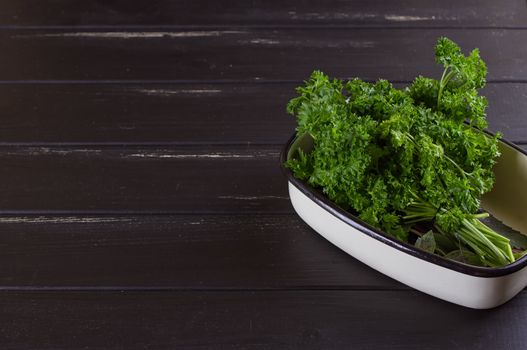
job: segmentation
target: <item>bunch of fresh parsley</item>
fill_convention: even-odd
[[[457,44],[444,37],[439,39],[435,48],[436,61],[444,66],[444,72],[440,80],[419,76],[407,89],[397,89],[384,79],[372,84],[357,79],[346,82],[330,78],[316,70],[304,86],[297,88],[299,96],[291,100],[287,106],[288,112],[298,117],[297,135],[309,134],[314,142],[313,150],[307,154],[300,152],[299,156],[288,161],[287,165],[297,177],[322,190],[332,201],[356,214],[364,221],[407,243],[410,235],[417,237],[415,245],[422,249],[453,259],[484,266],[502,266],[515,260],[509,240],[484,225],[479,219],[488,214],[479,212],[481,195],[492,188],[494,179],[492,168],[499,154],[497,143],[500,135],[490,136],[481,130],[487,127],[485,112],[487,100],[477,92],[485,85],[487,69],[476,48],[465,57]]]

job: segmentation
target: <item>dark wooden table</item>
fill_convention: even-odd
[[[501,130],[507,138],[527,148],[527,6],[524,0],[445,1],[421,0],[373,1],[177,1],[15,0],[0,3],[0,191],[0,349],[527,349],[527,290],[499,309],[480,311],[459,307],[417,292],[365,266],[322,239],[296,216],[288,200],[286,183],[277,163],[280,148],[294,130],[294,119],[285,113],[285,104],[294,94],[294,90],[315,68],[337,77],[386,78],[403,85],[419,74],[437,77],[440,73],[433,60],[433,45],[437,37],[446,35],[467,48],[479,47],[489,69],[489,84],[484,91],[490,102],[488,113],[491,130]]]

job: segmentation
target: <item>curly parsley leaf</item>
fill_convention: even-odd
[[[433,227],[435,233],[419,238],[417,245],[428,251],[435,251],[447,256],[453,250],[452,256],[474,262],[476,256],[480,265],[499,266],[515,260],[507,239],[492,231],[478,220],[481,195],[489,191],[495,181],[492,169],[499,154],[497,145],[499,134],[492,137],[481,131],[487,126],[485,111],[488,101],[476,91],[484,86],[487,70],[476,49],[465,57],[457,44],[446,38],[440,38],[435,48],[436,61],[445,67],[440,81],[420,76],[406,89],[396,89],[385,79],[372,84],[358,79],[347,81],[331,79],[320,71],[315,71],[304,85],[296,89],[299,96],[289,101],[287,111],[297,117],[297,135],[310,134],[314,145],[310,154],[301,153],[286,163],[295,176],[320,189],[335,203],[359,216],[362,220],[403,241],[408,241],[410,228],[417,223],[426,222]]]

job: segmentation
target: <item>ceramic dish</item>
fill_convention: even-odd
[[[453,303],[472,308],[482,309],[495,307],[511,299],[527,285],[527,255],[509,265],[498,268],[477,267],[446,259],[418,249],[412,245],[401,242],[362,221],[357,217],[335,205],[320,192],[294,177],[290,170],[284,167],[284,162],[295,154],[300,147],[306,154],[312,149],[312,141],[308,135],[298,139],[293,136],[282,151],[280,162],[288,181],[290,199],[295,210],[304,221],[326,239],[355,258],[386,275],[418,290]],[[501,155],[494,169],[496,180],[493,190],[483,198],[481,207],[508,226],[524,234],[527,230],[527,157],[526,153],[507,141],[500,141]]]

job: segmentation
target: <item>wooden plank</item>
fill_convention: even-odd
[[[441,1],[397,0],[388,2],[378,1],[346,1],[333,0],[322,3],[318,1],[295,1],[289,0],[276,3],[265,1],[250,1],[230,0],[213,3],[204,0],[194,1],[181,1],[153,0],[147,2],[131,1],[67,1],[63,0],[45,1],[20,0],[0,3],[0,25],[172,25],[308,25],[319,24],[342,25],[421,26],[525,26],[527,18],[527,9],[523,0],[510,0],[497,2],[492,0],[472,0],[460,2],[455,0]]]
[[[254,84],[166,84],[146,85],[142,84],[48,85],[0,85],[0,106],[3,122],[0,126],[0,142],[55,143],[166,143],[204,143],[208,144],[227,143],[233,144],[262,143],[285,143],[295,128],[295,118],[286,114],[285,107],[289,99],[293,97],[296,84]]]
[[[157,216],[0,216],[0,289],[34,288],[101,289],[113,288],[168,289],[188,290],[197,289],[300,289],[304,288],[385,289],[403,289],[407,287],[377,272],[347,255],[314,232],[295,215],[271,215]]]
[[[180,147],[166,148],[111,147],[101,148],[27,147],[5,147],[0,153],[2,168],[0,175],[0,211],[61,212],[166,212],[176,213],[243,212],[290,213],[292,209],[288,199],[285,179],[282,175],[278,162],[279,148],[238,146],[226,147]]]
[[[423,30],[401,29],[369,29],[359,28],[351,30],[343,28],[318,30],[283,29],[275,30],[251,28],[218,29],[208,28],[179,30],[163,29],[154,30],[126,30],[74,29],[4,30],[0,32],[0,76],[3,81],[36,80],[180,80],[239,81],[288,80],[303,81],[315,69],[320,69],[333,76],[344,77],[358,77],[371,80],[382,78],[399,81],[412,80],[417,74],[440,76],[440,69],[434,62],[433,47],[438,37],[447,36],[458,42],[464,49],[479,48],[488,65],[490,80],[527,81],[527,45],[518,45],[527,41],[527,31],[494,29],[480,30],[429,29]]]
[[[117,147],[95,148],[34,147],[4,147],[0,153],[2,168],[0,175],[0,213],[6,214],[13,213],[92,213],[179,213],[203,214],[212,213],[292,213],[293,209],[290,204],[285,177],[281,174],[278,148],[232,146],[227,148],[180,147],[154,148]]]
[[[487,116],[489,123],[489,129],[493,131],[499,131],[503,133],[504,138],[517,143],[527,143],[527,84],[489,84],[482,93],[488,98],[489,104],[487,112]]]
[[[453,349],[505,349],[518,350],[527,348],[527,333],[524,328],[527,321],[527,292],[523,292],[505,306],[492,310],[472,310],[453,305],[414,291],[295,291],[197,292],[141,292],[21,293],[3,292],[0,299],[1,343],[3,349],[76,349],[80,347],[92,349],[172,349],[176,348],[195,349],[426,349],[434,350]]]
[[[227,144],[283,144],[295,129],[295,119],[285,113],[285,107],[289,99],[295,96],[294,88],[301,83],[247,84],[75,84],[46,84],[0,85],[0,109],[2,113],[2,123],[0,127],[0,143],[77,144],[117,143],[126,144]],[[489,85],[481,92],[489,98],[488,117],[491,131],[501,130],[505,137],[516,142],[527,142],[527,84],[498,83]]]

